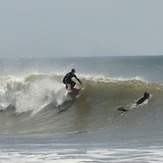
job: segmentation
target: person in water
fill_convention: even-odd
[[[149,99],[150,95],[148,92],[144,92],[144,96],[138,100],[135,104],[137,106],[141,104],[146,100]],[[117,109],[120,111],[125,111],[123,112],[128,111],[130,110],[125,108],[125,107],[121,107]]]
[[[137,101],[136,104],[137,105],[138,105],[142,104],[145,100],[149,99],[150,95],[148,92],[144,92],[144,96]]]
[[[80,80],[79,80],[75,74],[76,70],[75,72],[75,69],[72,69],[71,72],[67,73],[64,77],[63,79],[63,83],[66,85],[66,89],[68,89],[68,85],[69,83],[71,87],[71,91],[73,89],[76,84],[76,82],[72,80],[73,77],[77,79],[80,84],[82,84]]]

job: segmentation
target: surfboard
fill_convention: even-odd
[[[73,94],[71,95],[75,94],[73,95],[79,94],[79,93],[81,90],[81,88],[73,88],[72,90],[68,90],[68,94]]]

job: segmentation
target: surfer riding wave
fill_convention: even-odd
[[[74,68],[70,71],[72,72],[67,73],[64,77],[63,79],[63,83],[66,85],[66,89],[68,89],[68,85],[69,83],[72,91],[73,89],[76,84],[76,82],[72,80],[73,77],[77,79],[80,84],[82,84],[79,78],[77,78],[76,74],[75,76],[75,72],[76,72]]]

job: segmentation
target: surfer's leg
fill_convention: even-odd
[[[129,110],[123,107],[118,108],[118,111],[125,111],[123,112],[129,111]]]
[[[71,81],[71,89],[73,89],[76,84],[74,81]]]

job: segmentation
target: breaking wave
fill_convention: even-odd
[[[20,78],[14,76],[0,77],[0,107],[1,111],[0,114],[1,120],[0,125],[1,133],[31,133],[36,132],[40,133],[53,132],[69,132],[78,131],[95,130],[108,125],[114,117],[116,117],[121,114],[117,110],[118,107],[123,106],[129,107],[131,105],[142,96],[145,91],[149,92],[152,96],[150,103],[154,102],[155,107],[161,107],[163,91],[163,86],[161,84],[153,83],[145,81],[138,77],[128,79],[116,78],[107,78],[100,76],[93,77],[84,75],[80,76],[83,84],[82,87],[84,88],[76,98],[68,95],[62,82],[62,76],[47,74],[32,74]],[[5,118],[5,124],[3,122]]]

